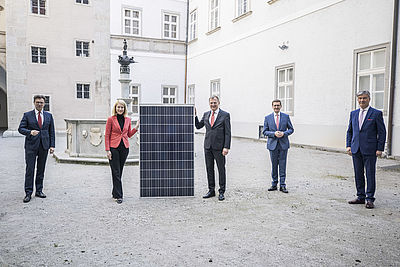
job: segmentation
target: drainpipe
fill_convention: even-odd
[[[186,32],[185,49],[185,71],[184,94],[184,102],[186,105],[187,99],[187,65],[188,43],[188,37],[189,19],[189,0],[187,0],[187,9],[186,26]]]
[[[392,156],[392,152],[393,118],[394,95],[395,88],[396,76],[397,47],[398,31],[398,26],[399,4],[399,0],[394,0],[394,4],[393,25],[392,42],[391,65],[390,81],[389,102],[388,127],[387,148],[387,152],[388,156]]]

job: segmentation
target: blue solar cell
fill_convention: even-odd
[[[194,196],[194,109],[192,105],[141,105],[140,110],[140,193],[141,197]]]

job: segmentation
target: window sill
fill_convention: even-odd
[[[188,44],[190,44],[195,42],[199,39],[197,38],[194,39],[188,42]]]
[[[210,35],[220,30],[221,28],[221,26],[219,26],[215,28],[206,33],[206,35]]]
[[[252,14],[252,11],[249,11],[233,19],[232,22],[234,23]]]

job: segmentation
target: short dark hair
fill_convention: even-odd
[[[43,95],[35,95],[33,98],[33,102],[37,101],[35,100],[38,99],[43,99],[45,102],[45,96]]]
[[[370,97],[370,92],[368,90],[364,90],[362,91],[358,91],[356,95],[357,97],[363,95],[368,95],[366,96]]]
[[[273,103],[278,102],[279,102],[281,106],[282,104],[280,99],[274,99],[272,102],[272,106],[273,104]]]
[[[212,95],[209,99],[209,100],[213,99],[217,99],[218,101],[219,102],[220,102],[219,97],[216,95]]]

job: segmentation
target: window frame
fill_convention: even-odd
[[[140,100],[141,85],[136,83],[131,83],[129,89],[129,98],[132,99],[131,108],[132,115],[137,116],[139,116],[139,112]],[[137,87],[138,89],[138,93],[136,94],[132,94],[132,87]],[[138,103],[136,104],[137,105],[133,104],[133,97],[137,97]],[[138,106],[137,107],[137,112],[134,112],[133,109],[134,106]]]
[[[287,114],[291,116],[295,115],[294,109],[295,110],[295,66],[294,62],[289,64],[281,65],[276,67],[275,70],[275,88],[274,92],[275,98],[281,100],[282,106],[282,112]],[[280,83],[279,78],[279,72],[283,70],[285,70],[285,81]],[[281,97],[279,94],[279,87],[281,87],[282,86],[286,87],[285,88],[285,97]],[[290,97],[286,97],[287,88],[288,86],[292,86],[292,96]],[[291,81],[287,80],[288,74],[287,70],[290,70],[288,69],[292,69],[292,79]],[[292,110],[287,109],[287,105],[286,104],[288,100],[292,99]]]
[[[43,17],[48,17],[49,15],[49,10],[48,1],[50,0],[42,0],[44,1],[45,1],[45,7],[44,5],[45,14],[40,14],[40,2],[41,0],[31,0],[28,2],[30,2],[28,6],[29,6],[29,14],[34,16]],[[34,13],[33,10],[33,2],[36,1],[38,2],[38,13]]]
[[[134,7],[128,6],[124,6],[122,7],[121,16],[121,23],[122,31],[121,31],[123,35],[136,36],[142,36],[142,10],[143,9]],[[125,11],[128,10],[131,12],[138,12],[139,16],[137,19],[132,17],[126,17],[125,15]],[[138,28],[137,26],[138,33],[136,34],[133,33],[133,21],[137,21],[138,23]],[[126,31],[126,29],[125,20],[128,19],[130,20],[130,31],[132,32],[128,33]]]
[[[250,12],[250,0],[236,0],[235,3],[236,3],[235,14],[236,18],[237,18],[244,15],[249,12]],[[246,5],[246,11],[243,11],[243,7],[245,3]],[[241,10],[241,14],[240,12]]]
[[[221,100],[221,79],[220,78],[216,79],[210,80],[210,97],[214,95],[217,95],[220,100]],[[213,85],[214,83],[218,84],[218,91],[217,89],[218,94],[213,93]]]
[[[161,104],[177,104],[178,96],[178,86],[176,85],[162,85],[161,88]],[[171,97],[170,90],[172,88],[176,89],[175,90],[175,92],[174,97]],[[168,95],[164,95],[164,88],[168,88]],[[164,103],[164,98],[166,98],[168,99],[168,103]],[[174,99],[174,103],[169,102],[171,101],[169,100]]]
[[[209,0],[209,14],[208,22],[209,32],[210,32],[219,28],[220,26],[220,0]],[[215,15],[215,11],[217,11],[217,22],[213,24],[213,20],[212,19]],[[213,8],[212,6],[212,2],[217,3],[215,2],[219,3]]]
[[[91,89],[91,84],[92,83],[88,82],[79,81],[75,83],[75,99],[80,100],[84,100],[84,101],[93,99],[92,98]],[[82,85],[82,97],[78,97],[78,85]],[[85,93],[84,86],[87,85],[88,85],[89,88],[88,93],[88,98],[85,97]]]
[[[90,40],[76,39],[74,41],[75,46],[74,47],[75,57],[84,58],[90,58],[91,56],[91,44]],[[83,52],[84,51],[83,46],[84,43],[88,43],[88,56],[85,56]],[[77,43],[80,42],[81,44],[81,54],[79,55],[77,55]]]
[[[177,40],[179,40],[180,22],[180,14],[178,13],[173,12],[169,11],[162,11],[162,29],[161,27],[162,34],[161,32],[162,39]],[[166,22],[165,19],[165,15],[172,16],[176,16],[176,22],[172,22],[170,21],[168,22],[169,26],[169,28],[168,32],[170,36],[168,37],[165,36],[165,26]],[[172,29],[171,31],[172,26],[171,28],[172,25],[176,25],[176,37],[171,37]]]
[[[378,109],[382,111],[384,116],[387,116],[389,107],[388,102],[390,88],[389,87],[390,65],[390,43],[385,43],[357,49],[354,50],[353,55],[353,82],[352,97],[353,99],[352,104],[352,108],[354,109],[358,108],[358,104],[356,96],[357,91],[359,91],[359,77],[368,75],[370,78],[370,86],[369,90],[371,94],[371,99],[370,106],[377,108],[374,101],[375,101],[373,87],[373,80],[371,77],[376,74],[384,74],[383,103],[383,109]],[[372,53],[381,50],[385,50],[385,63],[384,67],[372,68],[365,70],[360,71],[359,68],[360,59],[360,55],[371,52],[371,56],[370,67],[373,63],[373,57]]]
[[[187,95],[187,104],[195,104],[195,84],[190,84],[189,86],[188,84]],[[191,90],[189,89],[193,89],[193,93],[191,95]]]
[[[48,57],[48,50],[46,46],[32,44],[29,46],[30,54],[30,62],[31,64],[40,65],[47,65],[49,64]],[[40,60],[41,56],[40,55],[40,49],[45,49],[46,53],[45,60],[46,58],[46,62],[45,63],[41,63]],[[34,48],[38,48],[38,53],[37,58],[38,56],[38,62],[33,62],[33,53],[32,49]]]
[[[91,4],[91,0],[75,0],[75,4],[80,5],[86,6],[90,6]],[[84,2],[83,4],[83,1],[87,1],[89,2],[85,4]],[[76,2],[79,1],[81,2]]]
[[[197,9],[194,9],[191,13],[190,11],[189,20],[189,41],[193,41],[197,39],[198,37],[197,20],[198,16],[197,13]],[[194,15],[195,19],[192,20],[192,15]]]

